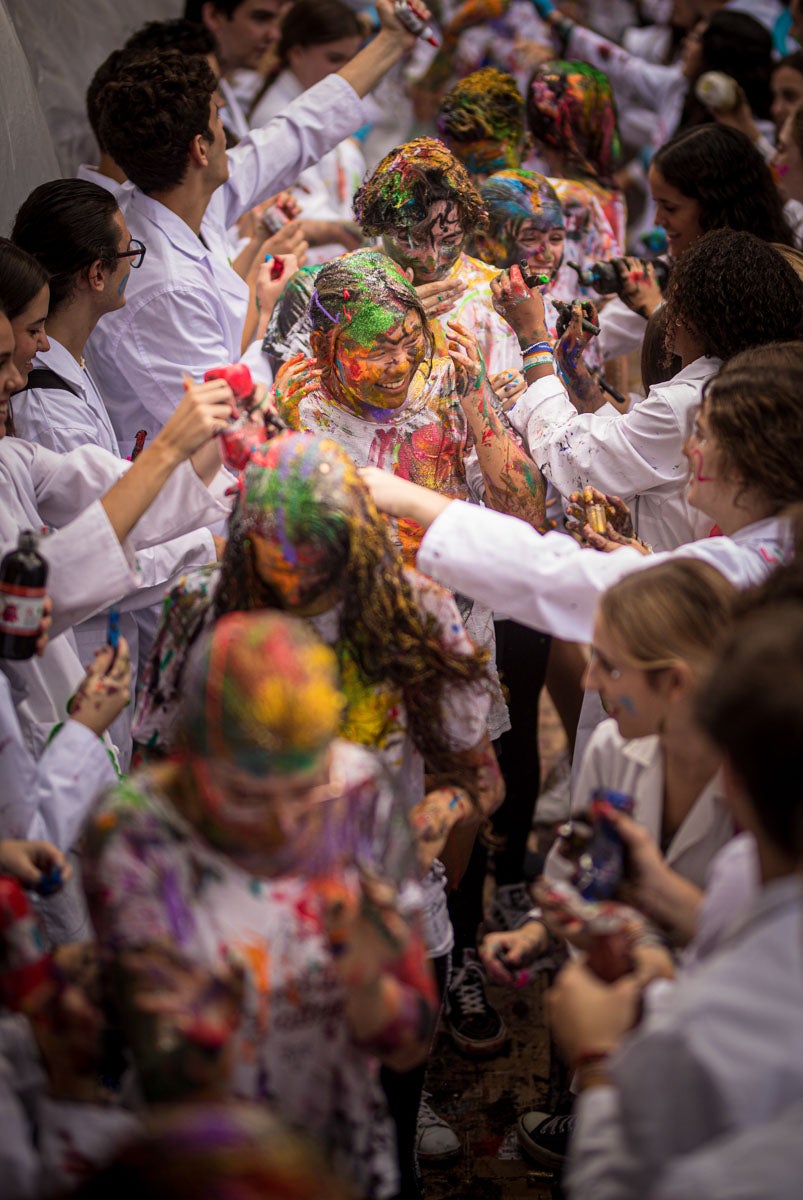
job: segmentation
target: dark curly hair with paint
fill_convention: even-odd
[[[513,141],[524,144],[525,136],[525,104],[514,77],[491,67],[486,67],[468,75],[453,86],[442,100],[437,121],[438,130],[447,142],[470,142],[487,139]]]
[[[761,154],[746,135],[739,131],[719,124],[710,124],[691,128],[674,137],[658,150],[651,163],[669,185],[699,204],[699,223],[704,231],[725,228],[747,231],[766,241],[794,245],[793,236],[783,211],[783,203],[770,170]]]
[[[100,143],[133,183],[147,194],[178,187],[188,171],[190,144],[198,134],[211,144],[215,138],[210,123],[210,104],[219,84],[206,59],[197,55],[187,56],[177,49],[151,52],[121,65],[117,74],[105,84],[97,98],[100,115],[98,125]]]
[[[707,233],[682,254],[673,269],[666,293],[665,320],[669,333],[680,324],[694,337],[703,355],[728,360],[745,350],[779,340],[793,340],[803,336],[803,283],[788,262],[768,244],[752,234],[728,229],[719,229]]]
[[[354,214],[368,237],[380,236],[391,230],[409,230],[424,220],[434,204],[444,201],[456,204],[462,228],[467,232],[484,227],[487,219],[481,198],[466,170],[441,141],[431,138],[418,138],[392,150],[380,162],[369,179],[356,193],[354,199]]]
[[[775,514],[803,500],[803,344],[799,341],[765,344],[746,350],[730,359],[708,383],[704,391],[701,409],[708,429],[715,437],[725,473],[761,495]]]
[[[302,433],[281,435],[266,446],[263,464],[253,464],[245,473],[241,495],[234,513],[213,604],[216,618],[227,612],[283,607],[279,593],[259,574],[249,533],[277,534],[293,545],[312,543],[323,552],[342,603],[336,651],[342,669],[350,662],[368,685],[392,685],[402,694],[411,736],[437,786],[448,782],[461,784],[476,795],[474,772],[449,745],[442,729],[446,687],[487,683],[488,651],[459,654],[443,645],[434,616],[425,613],[417,601],[398,551],[351,459],[333,440]],[[261,496],[248,500],[249,481],[262,471]]]
[[[311,332],[325,334],[325,350],[316,354],[318,364],[323,370],[323,382],[335,401],[348,408],[334,364],[340,335],[346,330],[357,333],[363,329],[369,341],[373,315],[385,320],[388,307],[396,306],[402,313],[415,310],[420,317],[424,335],[427,361],[431,364],[435,349],[434,339],[423,304],[414,288],[394,261],[379,251],[364,248],[330,261],[318,273],[310,307]]]
[[[536,69],[528,85],[526,101],[527,119],[531,133],[536,140],[561,152],[565,158],[568,173],[592,178],[607,186],[611,185],[621,157],[621,143],[613,94],[608,78],[604,73],[584,62],[555,60],[543,64]]]

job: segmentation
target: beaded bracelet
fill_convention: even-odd
[[[553,347],[551,343],[547,341],[540,341],[529,346],[521,350],[522,355],[524,356],[541,351],[546,352],[553,353]]]
[[[548,366],[553,367],[554,361],[552,354],[541,354],[524,357],[523,368],[524,372],[543,366]]]

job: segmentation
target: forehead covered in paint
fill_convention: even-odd
[[[338,731],[343,704],[334,655],[301,620],[262,610],[258,612],[225,614],[199,639],[188,663],[181,722],[183,743],[190,754],[201,758],[231,761],[250,773],[286,773],[307,769],[316,762]]]
[[[524,138],[524,101],[513,77],[490,67],[472,73],[456,84],[443,99],[437,123],[439,132],[465,164],[462,145],[487,140],[506,142],[519,148]]]
[[[592,175],[607,179],[615,168],[620,157],[621,147],[612,92],[606,75],[588,64],[579,62],[555,61],[543,64],[536,70],[530,83],[527,102],[527,115],[532,133],[539,140],[563,152],[573,163]]]
[[[386,334],[413,309],[423,318],[423,308],[415,290],[398,265],[384,253],[372,250],[359,250],[332,261],[323,267],[318,277],[310,305],[310,315],[313,329],[325,333],[335,333],[339,343],[345,334],[350,345],[369,351],[378,338]]]
[[[431,138],[415,139],[392,151],[381,161],[368,181],[354,196],[354,212],[365,233],[371,236],[381,235],[391,230],[410,230],[424,220],[433,204],[439,201],[449,201],[456,205],[463,228],[467,230],[476,226],[485,219],[480,197],[464,167],[441,141]]]
[[[328,546],[339,556],[348,519],[358,511],[365,512],[367,495],[354,463],[334,440],[301,433],[285,433],[270,441],[259,456],[248,465],[241,477],[241,498],[236,521],[243,532],[278,538],[290,563],[296,562],[295,546],[301,543]]]
[[[514,231],[526,220],[534,221],[536,228],[546,231],[564,228],[563,212],[556,192],[546,177],[531,171],[519,170],[498,172],[481,185],[480,191],[490,217],[492,231],[498,231],[506,227]]]

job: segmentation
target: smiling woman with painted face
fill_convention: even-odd
[[[490,378],[502,371],[521,368],[521,356],[511,330],[492,308],[489,286],[496,270],[465,252],[470,237],[486,226],[487,218],[480,196],[463,165],[442,142],[433,138],[417,138],[388,153],[354,198],[354,211],[366,235],[381,238],[383,250],[410,278],[422,301],[433,330],[438,355],[447,354],[450,321],[458,321],[472,333],[480,345]]]

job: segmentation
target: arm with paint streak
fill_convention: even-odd
[[[336,970],[346,993],[346,1014],[355,1042],[364,1050],[395,1070],[408,1071],[426,1059],[438,1012],[437,991],[421,933],[416,922],[403,916],[396,905],[391,888],[375,879],[363,877],[358,895],[337,884],[327,900],[325,921]]]
[[[523,448],[510,437],[494,408],[492,390],[486,380],[485,367],[475,339],[465,327],[456,322],[449,322],[450,337],[449,352],[455,367],[461,403],[476,444],[478,457],[486,487],[486,499],[490,507],[517,516],[537,528],[544,526],[546,484],[538,468]]]

